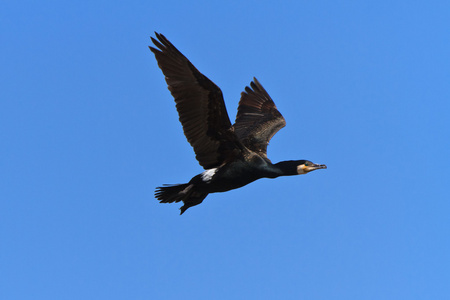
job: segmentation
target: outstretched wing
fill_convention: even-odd
[[[239,139],[246,147],[264,157],[266,157],[267,147],[270,140],[278,131],[286,125],[285,119],[277,109],[272,99],[256,78],[251,82],[250,87],[246,87],[244,92],[242,92],[234,127],[236,135]]]
[[[150,50],[154,53],[159,66],[164,74],[169,89],[175,100],[180,122],[181,122],[186,138],[193,148],[196,154],[196,158],[202,167],[206,169],[216,167],[229,157],[230,153],[236,153],[237,144],[239,141],[233,132],[231,124],[224,102],[222,93],[219,87],[198,71],[190,61],[164,36],[155,32],[157,39],[151,38],[153,43],[158,49],[149,46]]]

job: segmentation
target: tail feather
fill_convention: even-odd
[[[200,204],[203,200],[209,193],[203,193],[197,192],[193,190],[194,185],[187,183],[188,184],[166,185],[162,187],[157,187],[155,191],[155,195],[156,199],[160,201],[160,203],[170,203],[183,201],[184,205],[180,209],[180,215],[182,214],[190,207]]]
[[[166,185],[162,187],[157,187],[155,192],[155,196],[160,202],[161,203],[167,203],[180,202],[189,193],[192,188],[192,185],[186,184],[178,184],[174,185]]]

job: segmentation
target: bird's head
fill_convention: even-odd
[[[288,161],[283,161],[276,164],[274,165],[280,169],[284,176],[305,174],[318,169],[326,169],[327,167],[326,165],[322,164],[315,164],[310,161],[306,160],[292,160]]]
[[[300,176],[300,174],[305,174],[318,169],[325,169],[328,167],[324,164],[316,164],[310,161],[306,160],[300,160],[298,161],[297,162],[297,172]]]

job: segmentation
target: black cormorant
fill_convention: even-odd
[[[261,178],[275,178],[280,176],[305,174],[318,169],[325,169],[326,165],[313,163],[307,160],[284,161],[274,164],[267,158],[266,152],[269,141],[279,130],[285,126],[285,121],[271,98],[256,78],[249,85],[241,95],[235,125],[231,124],[220,88],[196,69],[192,63],[164,36],[155,32],[157,40],[151,37],[152,42],[158,49],[150,46],[163,73],[169,89],[176,102],[176,106],[185,136],[193,148],[199,164],[206,170],[191,179],[188,183],[158,187],[155,192],[155,197],[162,203],[185,202],[180,209],[182,214],[190,207],[200,204],[209,193],[223,192],[241,187]]]

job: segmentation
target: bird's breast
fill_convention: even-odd
[[[197,183],[199,188],[210,193],[217,192],[222,192],[242,187],[258,179],[265,177],[270,177],[269,175],[267,163],[263,162],[246,161],[240,160],[225,165],[219,168],[208,169],[199,175],[201,182]]]

